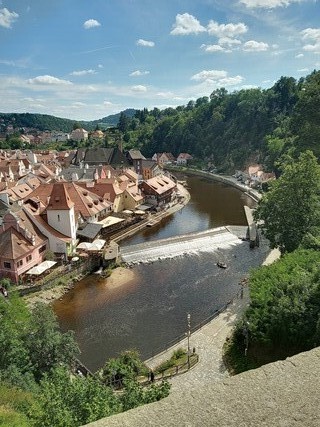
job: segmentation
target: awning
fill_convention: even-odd
[[[101,227],[104,228],[111,226],[120,222],[124,221],[124,219],[112,216],[108,216],[108,217],[100,221],[95,223],[95,224],[99,224],[103,226]]]
[[[96,239],[96,240],[92,242],[92,244],[91,248],[88,249],[90,250],[101,250],[104,246],[106,242],[106,240],[100,239]]]
[[[101,250],[104,246],[106,242],[106,240],[100,239],[96,239],[91,243],[87,242],[83,242],[78,245],[77,248],[78,249],[82,249],[90,251],[97,251]]]
[[[26,272],[26,274],[33,275],[39,275],[43,273],[45,271],[50,268],[58,262],[55,261],[45,261],[40,264],[36,266],[35,266]]]
[[[76,249],[87,249],[91,248],[92,244],[93,243],[87,242],[83,242],[81,243],[78,245],[77,245]]]
[[[142,204],[136,207],[138,208],[136,209],[140,210],[145,211],[150,209],[154,207],[153,206],[148,204]]]

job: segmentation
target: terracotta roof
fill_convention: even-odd
[[[109,209],[111,205],[110,202],[103,198],[103,195],[98,195],[92,191],[92,188],[83,187],[85,186],[71,182],[60,182],[53,184],[42,184],[37,188],[34,191],[28,199],[32,198],[40,200],[46,207],[48,204],[48,198],[50,198],[49,206],[52,200],[53,206],[48,209],[69,209],[68,203],[73,203],[76,214],[80,214],[83,218],[89,218],[97,214],[103,210]],[[59,184],[63,189],[59,187],[57,197],[59,200],[55,203],[55,197],[52,199],[53,187]],[[69,198],[69,200],[66,199],[66,194]],[[60,206],[62,207],[55,207]]]
[[[162,194],[171,189],[175,188],[176,184],[169,178],[164,176],[159,176],[148,179],[144,183],[144,185],[146,185],[150,187],[158,194]]]
[[[6,217],[16,217],[19,222],[15,224],[13,221],[11,226],[0,234],[0,252],[3,258],[15,259],[24,255],[43,243],[47,240],[30,220],[24,211],[21,208],[20,211],[16,212],[14,216],[10,214]],[[34,246],[31,242],[29,238],[27,238],[26,234],[30,236],[33,235],[35,238]],[[5,216],[3,225],[5,226],[6,218]]]
[[[51,193],[49,203],[47,207],[47,210],[70,210],[73,206],[74,208],[74,201],[73,203],[66,188],[66,183],[62,182],[58,182],[58,183],[53,184],[52,192]]]

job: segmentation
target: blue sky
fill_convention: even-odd
[[[34,112],[81,120],[93,120],[118,112],[126,108],[161,108],[186,104],[190,100],[209,95],[215,88],[224,87],[230,92],[244,88],[256,87],[269,88],[282,76],[291,76],[297,79],[320,67],[320,0],[53,0],[0,0],[0,112]]]

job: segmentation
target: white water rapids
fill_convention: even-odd
[[[174,237],[123,247],[121,248],[120,253],[122,260],[128,264],[148,263],[160,260],[204,252],[214,252],[220,249],[226,249],[232,246],[238,245],[242,243],[240,236],[245,237],[246,227],[220,227],[201,232]]]

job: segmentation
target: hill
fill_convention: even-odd
[[[121,113],[125,114],[128,118],[133,118],[137,110],[133,109],[130,108],[116,114],[110,115],[105,117],[98,120],[95,120],[88,123],[95,125],[99,125],[101,129],[109,127],[116,126],[118,125],[118,124]]]
[[[8,125],[12,125],[16,128],[33,128],[42,131],[55,131],[71,132],[75,123],[79,124],[87,130],[94,130],[98,124],[100,128],[105,128],[113,126],[117,126],[121,113],[124,113],[128,118],[132,118],[137,110],[131,109],[127,109],[122,112],[104,117],[104,118],[92,121],[79,121],[63,118],[56,117],[51,115],[28,113],[0,113],[0,127],[1,131],[4,131]]]

